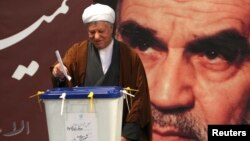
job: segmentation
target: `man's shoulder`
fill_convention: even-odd
[[[119,40],[116,41],[119,43],[119,46],[122,52],[126,51],[126,52],[134,54],[135,52],[132,48],[125,43],[121,41],[117,41]]]
[[[132,62],[136,62],[140,60],[139,56],[138,55],[133,49],[133,48],[129,46],[125,43],[120,41],[118,41],[121,55],[121,59],[124,60],[126,60],[127,63]]]
[[[130,49],[128,45],[121,41],[117,40],[116,40],[121,48]]]
[[[81,50],[86,50],[88,42],[87,40],[83,40],[85,41],[81,41],[73,44],[68,50],[68,51],[79,52]]]
[[[68,53],[73,54],[77,54],[81,52],[82,53],[86,52],[87,48],[88,41],[87,40],[83,40],[85,41],[82,41],[75,43],[70,47],[69,48],[67,51]]]
[[[88,42],[87,40],[84,40],[73,44],[71,47],[72,48],[83,48],[87,46]]]

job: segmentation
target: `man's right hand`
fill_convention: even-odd
[[[61,79],[64,79],[65,77],[62,70],[61,71],[61,67],[59,63],[57,63],[53,68],[52,73],[54,77],[57,77]],[[66,67],[64,66],[63,66],[67,73],[68,73],[68,71]]]

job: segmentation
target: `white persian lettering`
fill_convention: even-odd
[[[60,14],[66,14],[68,12],[69,8],[66,4],[67,0],[63,0],[61,7],[58,8],[52,15],[48,16],[43,15],[41,18],[40,18],[34,23],[25,29],[20,32],[15,34],[11,36],[0,40],[0,50],[2,50],[11,46],[19,42],[28,36],[33,32],[40,26],[43,21],[46,21],[47,23],[51,23],[56,16]]]

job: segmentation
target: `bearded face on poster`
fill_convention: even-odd
[[[166,0],[160,1],[150,0],[146,1],[138,0],[119,0],[117,6],[117,38],[125,42],[129,45],[139,54],[145,68],[149,84],[150,96],[153,120],[153,141],[177,139],[178,140],[190,139],[201,140],[207,140],[207,125],[212,124],[249,124],[250,114],[250,48],[249,44],[250,26],[250,1],[222,0],[218,3],[214,0],[192,1],[184,1]]]

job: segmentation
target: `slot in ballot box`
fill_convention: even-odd
[[[101,86],[99,87],[84,87],[62,88],[55,88],[47,90],[41,97],[45,105],[47,123],[49,138],[50,141],[112,141],[119,141],[121,137],[122,120],[123,102],[123,97],[121,91],[124,88],[117,86]],[[93,97],[88,97],[92,91]]]

